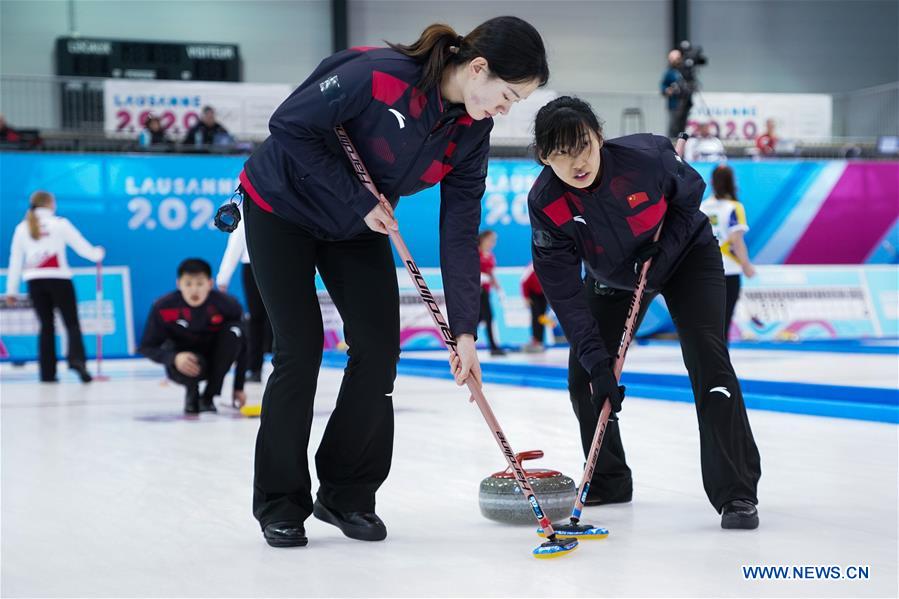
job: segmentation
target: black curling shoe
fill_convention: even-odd
[[[609,477],[601,481],[597,479],[591,485],[585,502],[585,506],[594,506],[612,504],[628,503],[632,501],[633,483],[631,476],[623,476]]]
[[[218,412],[214,402],[213,398],[208,398],[205,395],[199,398],[198,406],[199,412]]]
[[[267,543],[273,547],[289,547],[306,546],[308,542],[303,525],[296,522],[277,522],[266,525],[263,530],[264,537]]]
[[[341,512],[327,507],[316,499],[313,508],[313,515],[320,520],[338,527],[347,537],[358,540],[373,541],[380,541],[386,538],[387,533],[386,526],[374,512]]]
[[[721,527],[725,529],[745,529],[750,530],[758,528],[759,524],[758,512],[756,506],[746,500],[740,499],[729,501],[723,506],[722,511]]]
[[[596,494],[589,492],[586,500],[584,503],[585,506],[595,506],[613,504],[630,503],[632,500],[632,490],[627,490],[614,494]]]
[[[186,389],[184,412],[187,414],[199,414],[199,391],[196,385],[188,385]]]
[[[85,364],[81,363],[77,363],[69,366],[70,369],[78,374],[80,378],[83,383],[88,383],[92,381],[93,377],[86,368]]]

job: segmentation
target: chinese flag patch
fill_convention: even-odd
[[[648,195],[644,192],[638,192],[627,196],[627,202],[632,208],[637,206],[649,200]]]

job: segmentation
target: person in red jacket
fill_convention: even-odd
[[[532,263],[526,267],[521,279],[521,288],[522,294],[531,312],[531,320],[532,340],[522,348],[525,353],[539,353],[545,351],[545,322],[548,303]]]
[[[458,385],[471,376],[481,381],[475,343],[479,312],[478,234],[493,117],[507,112],[548,80],[548,65],[542,38],[531,25],[515,17],[496,17],[463,36],[446,25],[431,25],[411,44],[391,44],[386,48],[352,48],[327,57],[274,113],[270,121],[271,136],[251,155],[240,176],[247,243],[253,273],[273,327],[274,369],[266,384],[256,450],[253,510],[268,544],[278,547],[307,545],[303,523],[310,515],[334,525],[350,538],[373,541],[385,539],[387,528],[375,512],[375,494],[389,473],[393,448],[393,388],[399,351],[399,293],[393,254],[386,233],[399,227],[390,210],[403,197],[440,183],[440,259],[449,325],[461,360],[450,365]],[[307,453],[323,339],[321,315],[315,284],[317,270],[344,322],[349,358],[335,406],[316,455],[316,471],[320,483],[313,503]],[[333,130],[342,124],[382,196],[383,204],[359,181]]]
[[[493,230],[484,230],[478,236],[478,246],[480,266],[480,300],[479,323],[484,322],[488,339],[488,346],[492,356],[505,356],[506,352],[498,346],[495,340],[493,326],[493,312],[490,300],[490,293],[492,289],[502,294],[502,289],[494,273],[496,266],[496,259],[493,253],[498,237]]]
[[[757,137],[756,142],[756,146],[760,153],[765,156],[769,156],[775,153],[778,140],[777,135],[775,131],[776,127],[776,121],[770,118],[766,120],[766,127],[764,132]]]

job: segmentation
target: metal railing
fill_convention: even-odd
[[[0,111],[12,126],[24,129],[40,129],[42,134],[67,133],[88,136],[104,136],[103,78],[14,75],[1,75],[0,80]],[[852,92],[833,95],[833,143],[842,143],[841,138],[857,138],[873,140],[882,135],[899,134],[899,81]],[[604,121],[605,135],[612,137],[642,131],[664,134],[667,130],[668,115],[663,97],[654,92],[637,93],[615,92],[567,92],[587,100]],[[502,140],[519,146],[523,140]],[[235,132],[239,139],[242,133]]]
[[[102,133],[104,117],[103,102],[103,78],[50,77],[46,76],[5,75],[0,78],[0,110],[11,125],[18,128],[37,129],[44,131],[74,131],[88,133]]]
[[[899,81],[891,83],[840,94],[833,94],[833,106],[834,112],[833,135],[843,137],[877,137],[883,135],[899,135]]]

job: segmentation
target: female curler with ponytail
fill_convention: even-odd
[[[36,210],[38,208],[52,208],[55,204],[53,195],[44,191],[35,191],[30,198],[30,205],[25,218],[27,224],[30,237],[35,240],[40,239],[40,222]]]
[[[54,309],[60,311],[67,331],[68,341],[68,363],[70,368],[77,373],[83,382],[90,382],[92,378],[86,367],[86,356],[81,331],[71,270],[68,265],[66,251],[69,246],[83,258],[96,262],[103,259],[105,252],[102,247],[91,245],[69,220],[55,215],[56,202],[52,193],[36,190],[31,196],[24,220],[16,227],[12,241],[6,291],[7,304],[14,304],[22,278],[27,282],[28,294],[40,322],[39,348],[40,378],[41,382],[56,382],[57,359],[55,343]]]
[[[399,298],[392,250],[386,232],[399,228],[392,211],[400,198],[439,184],[441,198],[439,244],[450,332],[456,338],[459,360],[450,366],[459,385],[469,377],[481,381],[475,343],[480,304],[480,265],[477,240],[493,116],[504,114],[549,79],[544,43],[533,26],[516,17],[497,17],[462,35],[448,25],[429,25],[413,43],[352,48],[326,58],[274,113],[270,122],[271,136],[249,158],[240,176],[247,248],[259,290],[272,323],[275,342],[274,370],[266,389],[257,444],[253,510],[269,545],[281,547],[307,544],[302,522],[311,515],[335,525],[352,538],[381,541],[388,532],[374,512],[375,493],[386,478],[391,464],[393,437],[392,395],[400,344]],[[342,317],[351,347],[338,402],[316,456],[319,485],[315,505],[311,495],[307,450],[323,338],[321,312],[315,287],[315,270],[320,273]],[[340,147],[348,137],[383,197],[376,197],[357,179],[361,164],[350,164]],[[338,139],[334,129],[340,125],[345,133]]]

